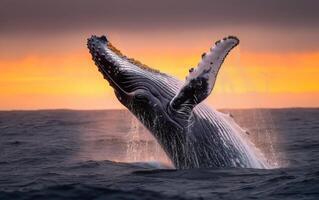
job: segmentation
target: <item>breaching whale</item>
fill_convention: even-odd
[[[218,72],[225,58],[232,49],[239,44],[239,40],[235,36],[230,36],[216,42],[208,52],[203,54],[201,60],[196,68],[191,68],[185,82],[183,82],[171,76],[148,67],[140,62],[125,56],[111,44],[111,42],[104,36],[99,37],[93,36],[88,39],[87,44],[94,61],[100,71],[104,77],[114,89],[115,94],[119,101],[135,115],[139,120],[153,135],[171,160],[177,169],[208,167],[233,167],[256,168],[267,168],[267,164],[261,152],[255,148],[253,144],[246,138],[244,130],[239,127],[230,116],[217,111],[209,107],[202,102],[212,92]]]

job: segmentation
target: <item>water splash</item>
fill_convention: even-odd
[[[264,156],[269,166],[268,168],[277,168],[283,166],[278,159],[277,151],[278,152],[277,146],[275,146],[277,140],[276,127],[275,121],[273,118],[272,114],[269,110],[261,109],[253,109],[252,115],[248,116],[244,114],[239,110],[232,110],[226,112],[231,112],[235,116],[235,120],[238,125],[243,128],[247,136],[247,139],[251,141],[253,148],[256,148],[256,151],[260,151]],[[250,80],[251,75],[245,66],[242,65],[240,47],[238,47],[238,52],[235,51],[236,57],[235,65],[232,67],[237,77],[242,77],[241,79],[243,86],[246,86],[246,92],[248,93],[255,92],[250,90],[249,91],[250,86],[255,84],[251,78]],[[259,75],[263,77],[264,85],[265,87],[263,92],[266,94],[269,92],[269,78],[266,73],[262,72],[261,71]],[[236,85],[231,80],[226,83],[230,84],[229,88],[234,91]],[[262,102],[254,102],[261,105],[256,107],[262,107]],[[245,127],[253,127],[249,129]],[[269,128],[269,124],[271,125]]]
[[[136,163],[143,162],[152,163],[152,165],[156,165],[165,166],[171,168],[173,167],[173,165],[160,146],[153,137],[141,124],[133,115],[130,115],[130,127],[127,136],[126,159],[127,162],[132,162]]]

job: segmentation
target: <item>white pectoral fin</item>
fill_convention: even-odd
[[[220,68],[224,60],[230,51],[232,49],[239,44],[239,40],[235,36],[230,36],[216,42],[209,52],[202,55],[202,59],[199,63],[195,69],[190,69],[190,73],[181,89],[170,102],[171,107],[176,110],[191,110],[198,104],[208,97],[212,90],[215,84],[216,78]]]

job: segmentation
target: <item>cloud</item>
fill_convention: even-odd
[[[241,49],[250,51],[277,52],[300,52],[319,51],[319,44],[310,38],[316,38],[319,33],[319,14],[316,10],[319,6],[319,1],[315,0],[228,0],[219,1],[213,0],[182,1],[162,0],[158,1],[142,0],[58,0],[51,1],[47,0],[0,0],[0,58],[8,58],[22,56],[27,54],[56,53],[63,53],[80,49],[84,51],[86,38],[92,34],[108,34],[113,40],[124,43],[135,41],[137,46],[142,43],[146,49],[147,40],[149,45],[159,45],[164,42],[173,45],[178,45],[182,48],[191,48],[190,42],[204,45],[210,42],[230,34],[238,36],[241,40]]]
[[[249,0],[225,0],[221,1],[211,0],[193,1],[187,0],[181,1],[163,0],[159,1],[139,0],[134,1],[128,0],[62,0],[49,1],[39,0],[30,0],[26,1],[14,0],[0,0],[1,5],[0,10],[0,33],[29,32],[54,32],[64,30],[78,30],[96,27],[101,27],[137,29],[145,29],[156,28],[161,29],[229,26],[260,26],[284,28],[295,29],[293,28],[312,29],[319,26],[319,12],[316,11],[319,6],[319,1],[315,0],[269,0],[265,1]]]

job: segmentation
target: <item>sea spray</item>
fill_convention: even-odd
[[[160,146],[157,142],[153,137],[134,116],[130,114],[129,117],[130,122],[130,126],[129,130],[127,134],[126,161],[135,163],[140,162],[146,162],[151,165],[160,166],[167,168],[171,168],[173,166],[168,158]]]

